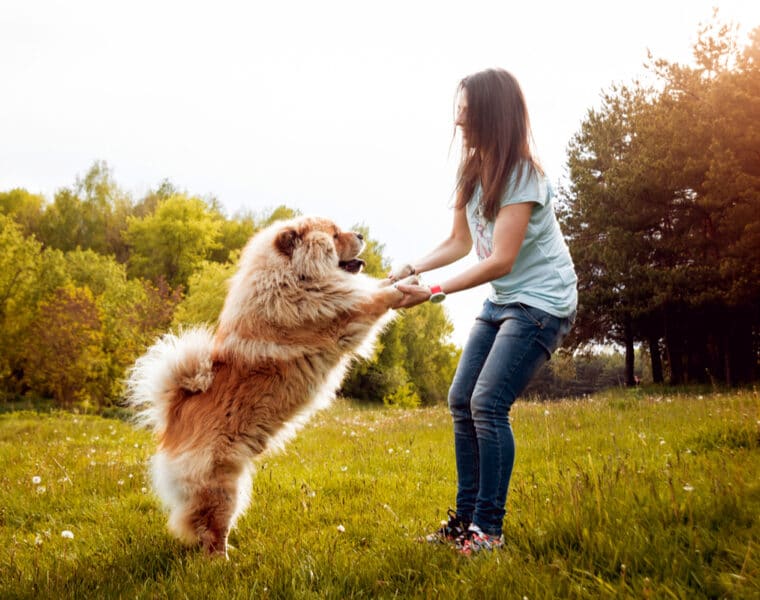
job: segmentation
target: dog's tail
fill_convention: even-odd
[[[213,333],[208,327],[199,326],[182,331],[177,335],[167,334],[155,342],[135,363],[129,372],[126,384],[126,403],[137,409],[136,422],[140,425],[152,428],[160,435],[165,431],[168,412],[174,399],[179,397],[181,391],[199,392],[206,391],[213,381],[212,361]]]

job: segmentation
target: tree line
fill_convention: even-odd
[[[216,199],[189,195],[166,181],[135,202],[118,187],[106,162],[98,161],[72,186],[58,190],[51,201],[20,188],[0,193],[0,399],[16,399],[23,396],[52,398],[57,405],[101,408],[119,403],[126,370],[156,337],[169,330],[196,323],[215,323],[225,298],[227,278],[233,273],[241,248],[256,231],[276,221],[297,215],[287,206],[227,218]],[[374,358],[357,364],[346,380],[343,392],[357,398],[405,407],[443,402],[460,350],[447,340],[454,329],[441,306],[428,305],[401,313],[380,339]],[[363,255],[367,274],[381,278],[390,269],[381,244],[372,238],[366,225],[358,225],[368,243]]]
[[[573,340],[576,345],[616,342],[626,349],[626,383],[633,386],[635,346],[640,345],[650,364],[653,382],[725,384],[734,385],[758,380],[760,355],[760,27],[751,34],[748,45],[740,47],[737,27],[720,23],[716,17],[701,29],[693,50],[694,66],[649,57],[649,81],[615,86],[603,94],[601,107],[589,110],[580,129],[570,142],[568,155],[569,183],[562,192],[561,219],[579,275],[580,309]]]

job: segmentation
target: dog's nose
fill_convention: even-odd
[[[362,241],[364,240],[364,238],[362,234],[360,233],[356,233],[357,238]]]

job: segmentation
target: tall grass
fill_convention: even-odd
[[[117,420],[67,414],[16,413],[0,415],[0,596],[4,598],[352,598],[356,597],[491,598],[760,598],[760,395],[756,392],[688,396],[639,390],[558,403],[518,403],[512,412],[519,455],[509,496],[505,550],[470,558],[459,556],[450,547],[420,544],[416,538],[437,527],[454,498],[455,482],[451,427],[446,408],[399,410],[357,407],[343,401],[318,416],[283,453],[260,463],[254,485],[252,506],[231,537],[231,560],[213,562],[173,541],[146,480],[145,463],[154,446],[150,435]]]

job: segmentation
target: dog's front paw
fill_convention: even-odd
[[[420,278],[416,275],[411,275],[406,277],[401,280],[396,282],[397,285],[420,285]]]
[[[405,265],[398,267],[391,272],[388,277],[392,282],[396,282],[403,279],[416,274],[414,267],[410,264],[405,264]]]

